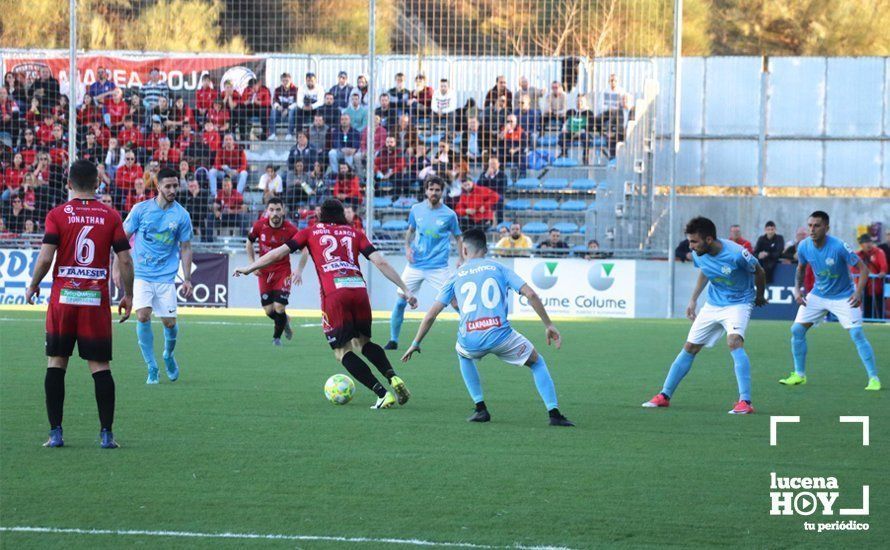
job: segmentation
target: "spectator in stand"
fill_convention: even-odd
[[[112,182],[115,179],[116,173],[119,167],[125,164],[126,151],[119,144],[119,139],[115,137],[109,138],[109,144],[106,150],[104,161],[105,170]]]
[[[5,168],[0,179],[4,185],[0,202],[5,203],[11,195],[17,193],[22,184],[25,174],[28,173],[28,168],[25,164],[23,155],[20,153],[15,153],[13,157],[12,163]]]
[[[44,118],[43,115],[44,111],[41,107],[40,102],[38,98],[31,98],[29,107],[25,114],[25,125],[29,128],[36,129],[42,122]],[[52,118],[52,113],[48,109],[47,114]]]
[[[129,101],[129,113],[140,127],[144,128],[148,127],[148,112],[143,105],[139,90],[134,90],[130,92]]]
[[[76,120],[79,132],[81,132],[92,123],[97,122],[105,123],[105,117],[100,103],[89,94],[84,96],[83,103],[78,107],[77,118]],[[127,104],[123,103],[124,107]]]
[[[37,199],[38,187],[35,182],[33,174],[29,173],[25,173],[23,178],[21,187],[18,191],[17,195],[22,198],[24,208],[39,218],[43,212],[38,213],[36,209],[37,205]],[[55,201],[45,201],[45,210],[48,212],[50,208],[55,206]]]
[[[292,81],[291,74],[286,72],[281,74],[281,83],[274,91],[270,113],[270,125],[268,139],[273,140],[277,139],[276,131],[280,120],[286,116],[287,122],[287,134],[285,138],[288,141],[292,141],[295,130],[296,116],[295,103],[297,98],[298,88]]]
[[[350,204],[346,204],[348,205],[344,205],[344,214],[348,225],[352,226],[354,229],[363,230],[363,225],[362,218],[356,214],[354,206]]]
[[[5,76],[3,86],[7,91],[9,97],[16,101],[20,109],[24,110],[27,106],[28,102],[28,98],[27,87],[15,73],[7,72]],[[23,73],[21,76],[24,77]]]
[[[32,173],[35,180],[35,185],[47,185],[51,184],[51,168],[52,162],[49,153],[43,152],[38,153],[36,162],[34,165],[34,169]]]
[[[560,151],[560,156],[564,157],[568,156],[568,148],[573,142],[579,141],[583,149],[582,163],[587,165],[589,156],[589,149],[593,142],[592,134],[594,114],[590,108],[587,96],[580,93],[577,97],[576,109],[567,110],[565,121],[560,131],[558,143]]]
[[[241,101],[241,94],[235,89],[234,84],[231,80],[228,80],[223,83],[223,89],[219,98],[222,104],[222,108],[228,112],[231,120],[234,122],[234,118]],[[218,127],[220,124],[215,121]]]
[[[205,74],[201,80],[201,86],[196,92],[196,109],[199,120],[203,121],[207,115],[212,106],[214,101],[219,97],[218,91],[214,88],[212,78],[209,74]]]
[[[366,164],[368,153],[368,133],[369,127],[366,127],[361,134],[360,147],[358,152],[356,153],[353,166],[356,172],[363,175],[365,174]],[[375,154],[384,148],[387,135],[387,131],[381,124],[380,118],[375,115],[375,122],[373,142]]]
[[[348,164],[343,162],[339,164],[337,176],[334,184],[333,191],[334,198],[338,199],[345,204],[360,204],[362,201],[362,192],[358,176],[353,173]]]
[[[258,187],[263,193],[263,204],[268,203],[268,200],[283,193],[283,182],[277,171],[277,167],[271,164],[266,166],[265,171],[259,178]]]
[[[241,96],[241,101],[237,111],[236,119],[242,140],[249,139],[250,133],[251,121],[254,117],[259,120],[261,140],[269,135],[269,110],[271,103],[271,95],[268,88],[255,78],[251,78]]]
[[[46,146],[49,150],[51,158],[54,164],[59,165],[67,165],[68,157],[68,145],[67,140],[65,137],[63,127],[57,123],[53,125],[52,141]]]
[[[299,209],[311,201],[315,199],[317,190],[314,185],[314,181],[309,174],[305,172],[303,161],[296,161],[293,167],[293,176],[291,177],[284,193],[284,202],[290,212],[297,213]]]
[[[334,97],[334,106],[341,110],[345,109],[349,103],[353,88],[348,81],[348,75],[345,70],[338,73],[338,79],[336,84],[327,91]]]
[[[420,184],[426,177],[432,173],[431,161],[427,153],[427,145],[421,141],[418,141],[415,147],[414,154],[408,158],[406,170],[406,176],[409,181],[409,185],[415,183]]]
[[[195,173],[193,172],[190,164],[187,159],[183,159],[179,162],[178,169],[181,190],[187,189],[188,183],[196,179]]]
[[[361,94],[357,91],[354,90],[350,98],[350,104],[343,110],[343,114],[349,117],[351,126],[357,131],[362,132],[367,125],[368,121],[368,108],[361,103]]]
[[[174,170],[178,169],[181,158],[181,154],[180,151],[171,147],[171,141],[166,136],[158,140],[158,147],[155,151],[152,158],[159,163],[160,168],[169,168]]]
[[[210,110],[207,114],[206,121],[212,122],[216,130],[223,132],[228,132],[231,128],[231,113],[224,106],[223,99],[219,98],[214,100]]]
[[[317,81],[316,75],[312,72],[307,72],[305,78],[305,85],[299,88],[297,95],[296,102],[297,116],[296,114],[298,128],[301,129],[312,124],[314,111],[320,108],[324,103],[324,91]]]
[[[483,103],[483,107],[486,108],[496,104],[498,99],[502,97],[506,97],[508,106],[513,104],[513,93],[508,89],[506,77],[501,75],[496,78],[496,84],[487,92]]]
[[[287,164],[289,172],[293,173],[297,162],[301,162],[304,169],[308,166],[310,170],[314,169],[316,164],[320,162],[319,152],[309,143],[309,139],[306,132],[302,131],[297,134],[297,143],[291,150],[288,157]]]
[[[506,120],[510,113],[506,96],[502,96],[492,105],[486,108],[483,113],[482,126],[482,147],[483,151],[495,152],[497,144],[498,135],[506,123]]]
[[[158,149],[160,140],[167,137],[167,134],[165,133],[162,121],[160,117],[156,116],[152,118],[151,131],[143,140],[143,146],[146,156],[149,157],[153,156],[155,151]]]
[[[324,96],[324,102],[322,106],[315,111],[315,115],[322,115],[326,125],[330,127],[336,126],[339,122],[339,118],[342,113],[342,111],[334,104],[334,95],[328,92]]]
[[[204,242],[213,241],[213,225],[214,215],[212,214],[211,207],[212,200],[196,180],[192,179],[187,184],[178,201],[186,210],[189,213],[193,227]]]
[[[550,85],[550,91],[544,99],[544,125],[549,126],[555,122],[558,126],[562,126],[566,118],[566,103],[568,99],[565,90],[562,89],[562,85],[558,80],[554,80]]]
[[[158,176],[160,169],[160,164],[156,161],[150,160],[146,166],[143,178],[148,189],[158,189]]]
[[[765,233],[757,239],[756,245],[753,252],[754,256],[758,259],[766,274],[766,280],[767,284],[772,282],[775,269],[785,248],[784,237],[776,233],[776,224],[772,221],[768,221],[765,225]]]
[[[730,226],[729,233],[729,239],[747,250],[748,252],[753,254],[753,248],[750,242],[743,238],[741,234],[741,228],[738,224],[734,224]]]
[[[497,192],[482,186],[476,185],[471,179],[467,179],[461,183],[461,195],[454,209],[458,215],[462,232],[472,228],[481,228],[486,230],[494,223],[494,215],[497,204],[501,197]]]
[[[108,74],[105,68],[100,66],[97,70],[96,75],[96,81],[89,86],[88,91],[88,95],[94,98],[99,104],[104,103],[106,99],[110,99],[117,87],[114,82],[110,81],[108,78]]]
[[[23,156],[24,161],[26,165],[30,166],[35,163],[37,155],[38,144],[36,139],[36,135],[33,129],[27,127],[22,133],[22,143],[16,148],[16,152],[20,152]]]
[[[119,88],[115,88],[112,92],[111,96],[104,101],[104,120],[106,125],[110,127],[112,131],[117,132],[123,124],[124,117],[130,113],[130,105],[124,99],[124,95],[123,90]]]
[[[78,151],[80,159],[89,161],[94,164],[98,164],[104,161],[105,155],[104,148],[97,142],[96,135],[89,131],[85,136],[85,142],[81,144]]]
[[[110,130],[105,125],[97,121],[91,124],[88,129],[87,132],[93,133],[96,137],[97,143],[104,148],[107,148],[110,140],[112,136]]]
[[[859,237],[860,250],[856,253],[867,266],[869,271],[869,276],[862,302],[864,317],[871,319],[884,319],[884,279],[888,273],[888,260],[882,249],[876,246],[869,234],[864,234]],[[852,267],[853,274],[859,272],[858,267]]]
[[[24,232],[25,222],[32,219],[32,214],[30,210],[25,209],[22,197],[15,195],[10,201],[10,205],[3,217],[4,217],[7,231],[14,234],[20,234]]]
[[[430,109],[433,115],[433,121],[438,128],[447,130],[453,126],[454,120],[453,114],[458,108],[456,93],[450,87],[447,79],[443,78],[440,81],[438,90],[433,95]]]
[[[36,135],[40,146],[47,147],[53,140],[53,127],[55,123],[53,114],[48,111],[44,111],[42,115],[42,121],[35,129]]]
[[[19,106],[14,99],[10,97],[5,87],[0,87],[0,134],[7,134],[11,141],[16,144],[23,123]]]
[[[404,154],[407,158],[413,156],[416,146],[419,140],[417,132],[411,122],[410,114],[402,114],[399,118],[399,122],[395,130],[387,133],[396,138],[396,145]]]
[[[237,176],[238,180],[237,187],[237,191],[239,196],[247,186],[248,170],[247,157],[244,150],[236,144],[234,135],[228,132],[223,139],[223,143],[221,148],[216,154],[215,160],[212,168],[209,172],[209,179],[210,191],[212,195],[217,196],[217,182],[221,172],[231,178]]]
[[[400,115],[406,113],[409,108],[409,104],[411,93],[405,86],[405,77],[404,73],[400,72],[395,74],[395,85],[386,92],[390,97],[390,102]]]
[[[530,137],[526,132],[518,123],[517,117],[511,114],[507,117],[507,121],[503,129],[498,135],[497,155],[502,164],[506,165],[509,164],[518,170],[518,178],[522,178],[526,177],[527,171],[527,153]]]
[[[40,68],[38,79],[34,80],[30,87],[29,94],[39,100],[41,110],[50,111],[58,102],[60,94],[61,96],[59,81],[53,76],[51,70],[45,65]]]
[[[405,162],[403,152],[397,148],[396,140],[395,136],[390,135],[385,138],[385,146],[379,151],[374,163],[374,167],[377,181],[381,183],[388,183],[392,185],[393,193],[396,197],[407,195],[409,190],[409,181],[405,176]]]
[[[309,140],[309,144],[316,150],[319,156],[319,162],[326,155],[329,148],[329,140],[332,134],[331,129],[325,122],[323,116],[316,114],[312,125],[307,132]],[[306,169],[310,169],[308,165]]]
[[[135,204],[153,198],[153,194],[151,190],[147,190],[146,184],[143,178],[137,178],[134,182],[133,188],[128,193],[124,205],[122,214],[124,218],[132,209]]]
[[[479,177],[477,184],[493,190],[502,198],[498,203],[496,209],[496,220],[503,220],[503,196],[505,198],[508,182],[506,175],[500,168],[500,162],[497,157],[493,156],[488,159],[488,165],[486,170]]]
[[[466,101],[463,107],[456,110],[453,116],[454,121],[453,132],[462,134],[466,132],[470,119],[476,119],[480,116],[481,112],[474,98],[470,97]]]
[[[354,168],[354,156],[359,150],[361,138],[358,132],[351,125],[350,117],[345,113],[341,116],[340,125],[331,132],[331,138],[330,142],[331,148],[328,154],[329,162],[331,173],[335,174],[339,174],[339,166],[342,161]]]
[[[509,234],[501,238],[496,244],[496,248],[501,249],[496,251],[497,255],[509,257],[525,256],[529,256],[531,250],[535,247],[532,241],[529,237],[522,233],[520,224],[516,222],[512,222],[510,226]]]
[[[222,187],[215,196],[215,200],[213,206],[213,211],[218,227],[225,228],[237,228],[240,234],[246,231],[247,222],[246,218],[247,206],[244,202],[242,194],[233,188],[231,176],[225,175],[222,181]]]
[[[66,95],[60,95],[58,103],[54,106],[52,110],[55,122],[63,125],[67,129],[68,124],[69,102]]]
[[[180,150],[181,152],[185,152],[196,138],[193,128],[195,128],[195,122],[184,120],[177,137],[173,141],[173,147]]]
[[[97,177],[99,184],[97,188],[96,193],[98,195],[106,193],[111,189],[112,183],[111,177],[108,174],[105,169],[105,165],[101,162],[96,165],[97,171]]]
[[[193,126],[195,123],[194,113],[191,107],[186,104],[183,96],[179,95],[174,98],[173,105],[169,116],[166,122],[166,128],[172,139],[178,139],[185,126]]]
[[[114,210],[115,208],[113,199],[111,195],[107,193],[102,193],[99,198],[99,202],[110,208]]]
[[[430,110],[433,95],[433,91],[432,87],[428,86],[426,81],[426,77],[422,72],[415,77],[415,88],[410,92],[410,96],[408,102],[409,111],[414,119],[427,115]]]
[[[809,236],[807,227],[801,227],[796,230],[794,242],[787,245],[780,258],[785,263],[797,263],[797,245]]]
[[[523,98],[529,98],[529,108],[536,111],[540,109],[540,104],[541,100],[544,95],[544,90],[540,88],[536,88],[530,85],[529,79],[525,76],[521,76],[519,80],[519,85],[513,97],[513,108],[517,110],[521,108],[521,102]]]
[[[624,134],[625,111],[632,107],[632,96],[625,91],[618,83],[617,75],[613,73],[609,77],[609,89],[603,93],[599,112],[594,119],[593,130],[607,138],[610,159],[614,157],[617,142],[622,141]]]
[[[214,123],[209,119],[204,122],[204,129],[198,137],[190,142],[184,151],[185,156],[192,159],[195,165],[207,169],[211,168],[215,160],[216,154],[221,147],[222,138],[216,130]]]
[[[142,134],[142,132],[133,122],[133,117],[129,115],[125,115],[123,121],[123,126],[117,135],[117,141],[123,146],[129,149],[135,150],[143,146],[145,142],[145,138]]]
[[[540,110],[533,106],[531,97],[529,95],[519,96],[519,107],[514,114],[517,116],[518,124],[528,133],[530,138],[536,137],[543,130],[543,116]]]
[[[452,150],[449,142],[443,139],[438,144],[438,148],[431,158],[430,166],[433,171],[447,180],[453,180],[458,171],[457,155]]]
[[[169,101],[170,90],[166,82],[161,79],[159,68],[152,68],[149,73],[149,81],[143,85],[141,90],[142,100],[142,104],[147,114],[151,114],[155,107],[158,106],[160,98],[165,98]]]
[[[561,239],[561,231],[555,228],[551,228],[548,234],[548,238],[539,243],[538,248],[541,252],[541,257],[566,257],[568,254],[556,252],[558,250],[568,251],[569,247],[565,241]]]
[[[369,86],[368,77],[364,74],[359,74],[357,78],[357,84],[354,90],[355,91],[359,92],[360,99],[360,103],[364,106],[369,107],[371,98],[369,96],[370,91]]]
[[[587,252],[584,257],[588,260],[593,260],[607,258],[612,256],[614,254],[611,252],[607,252],[601,251],[599,243],[596,239],[591,239],[587,244]]]
[[[381,120],[380,124],[388,130],[396,128],[398,126],[399,114],[398,110],[393,106],[391,104],[391,100],[388,93],[380,94],[380,106],[374,110],[375,114]]]
[[[888,261],[890,264],[890,229],[888,229],[885,234],[884,238],[884,242],[877,247],[883,250]]]

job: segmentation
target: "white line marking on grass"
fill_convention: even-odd
[[[558,550],[571,550],[565,547],[550,546],[498,545],[489,545],[459,542],[441,542],[416,539],[328,536],[318,535],[297,535],[246,533],[211,533],[172,531],[126,530],[86,529],[20,526],[13,527],[0,527],[0,532],[52,534],[97,535],[132,536],[196,538],[243,539],[266,540],[335,542],[344,543],[389,544],[400,544],[414,546],[484,549]]]
[[[271,321],[267,323],[255,322],[221,321],[201,321],[187,320],[182,323],[187,326],[190,325],[216,326],[249,326],[266,327],[271,326]],[[21,322],[44,323],[44,319],[19,319],[2,317],[0,322]],[[304,328],[322,327],[321,323],[303,323],[296,326]],[[389,324],[389,320],[378,320],[372,322],[375,324]],[[406,319],[405,322],[408,323],[419,322],[419,320],[414,320]]]

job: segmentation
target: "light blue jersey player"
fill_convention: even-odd
[[[183,274],[182,293],[186,297],[191,293],[192,285],[190,280],[192,260],[191,242],[193,231],[189,214],[176,200],[180,181],[177,173],[171,169],[162,169],[158,175],[158,196],[154,199],[137,203],[132,209],[124,223],[124,229],[128,237],[135,235],[135,250],[134,257],[135,273],[133,307],[136,311],[138,343],[148,371],[147,384],[158,384],[158,368],[154,355],[151,319],[153,310],[160,317],[164,326],[165,342],[163,356],[168,377],[172,382],[179,378],[179,368],[174,355],[178,331],[177,320],[177,295],[175,280],[181,260]]]
[[[441,202],[446,183],[441,177],[433,176],[426,179],[424,184],[427,200],[413,206],[409,215],[405,246],[408,263],[401,276],[410,291],[416,296],[424,280],[429,282],[438,292],[452,276],[448,266],[451,238],[455,238],[460,257],[458,265],[462,262],[461,232],[457,216],[453,210]],[[392,350],[398,349],[398,342],[406,305],[405,297],[400,292],[391,316],[391,338],[383,349]]]
[[[765,305],[765,273],[758,261],[744,248],[729,240],[716,238],[716,225],[708,218],[698,217],[690,220],[685,229],[695,264],[701,271],[685,314],[693,323],[683,348],[672,364],[661,391],[641,406],[648,408],[668,407],[675,390],[690,369],[697,353],[705,346],[712,347],[725,331],[733,362],[738,385],[739,398],[729,414],[750,414],[755,411],[751,403],[751,380],[749,359],[744,348],[745,332],[754,306]],[[698,297],[708,284],[707,302],[696,314]]]
[[[789,386],[805,384],[807,379],[805,366],[807,350],[806,334],[809,328],[823,320],[827,313],[835,315],[843,328],[848,330],[868,375],[866,390],[877,391],[881,389],[873,348],[863,332],[861,300],[868,278],[869,271],[867,266],[851,247],[836,237],[829,235],[829,216],[826,212],[816,211],[807,219],[810,235],[797,246],[798,264],[794,294],[795,299],[800,306],[791,330],[792,336],[791,343],[794,366],[794,372],[778,382]],[[815,277],[815,285],[808,295],[804,293],[803,282],[807,265],[812,267]],[[860,275],[858,282],[855,286],[850,273],[850,267],[858,267]]]
[[[413,343],[401,359],[407,363],[415,352],[420,352],[420,344],[442,310],[450,304],[455,304],[461,314],[456,349],[464,382],[475,403],[475,413],[467,420],[473,422],[489,422],[491,417],[484,400],[476,361],[491,353],[507,363],[528,366],[531,371],[538,391],[548,410],[551,426],[574,426],[559,410],[554,385],[543,357],[537,353],[529,340],[510,326],[508,319],[508,298],[511,290],[524,296],[545,325],[548,345],[553,342],[558,349],[561,345],[560,334],[552,323],[539,297],[525,282],[510,269],[485,257],[487,252],[486,235],[481,229],[472,229],[463,234],[463,255],[467,260],[444,286],[422,322]]]

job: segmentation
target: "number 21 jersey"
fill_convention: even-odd
[[[315,265],[323,297],[339,289],[350,288],[367,289],[358,261],[358,255],[362,254],[367,258],[376,250],[363,231],[344,225],[318,223],[300,231],[286,243],[292,253],[307,247]]]

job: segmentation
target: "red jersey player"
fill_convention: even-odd
[[[293,336],[286,310],[288,304],[292,280],[290,258],[284,258],[264,269],[254,272],[258,279],[261,304],[267,316],[271,318],[275,325],[273,336],[273,345],[281,347],[282,332],[289,341]],[[297,234],[298,228],[284,219],[284,203],[278,198],[271,198],[267,204],[266,215],[255,222],[247,237],[246,251],[250,263],[255,261],[254,243],[258,243],[259,253],[263,255],[287,242]],[[308,255],[304,253],[301,258],[299,267],[294,276],[294,282],[301,283],[302,272],[308,259]]]
[[[70,167],[69,184],[75,198],[49,211],[46,217],[44,239],[26,295],[29,304],[39,293],[39,285],[56,259],[53,275],[53,282],[46,320],[46,352],[48,364],[45,380],[46,404],[51,433],[45,447],[63,447],[62,426],[65,373],[76,342],[80,357],[87,361],[93,377],[101,427],[101,448],[118,448],[112,432],[115,401],[115,388],[109,365],[112,358],[112,332],[108,278],[111,249],[116,253],[124,293],[118,308],[123,323],[129,316],[132,306],[134,268],[120,214],[95,199],[95,191],[98,185],[98,171],[90,161],[79,160]]]
[[[371,341],[372,316],[366,285],[358,261],[358,255],[362,254],[376,266],[386,277],[400,288],[412,308],[416,308],[417,301],[398,274],[370,242],[362,231],[347,224],[342,203],[334,198],[323,202],[318,222],[299,232],[291,240],[269,252],[246,267],[236,269],[234,276],[246,275],[279,262],[293,252],[307,248],[314,261],[321,288],[322,327],[325,335],[337,358],[354,378],[374,392],[378,398],[372,409],[390,408],[397,402],[404,405],[411,395],[403,380],[396,375],[382,347]],[[364,355],[388,380],[396,396],[385,390],[358,353]]]

